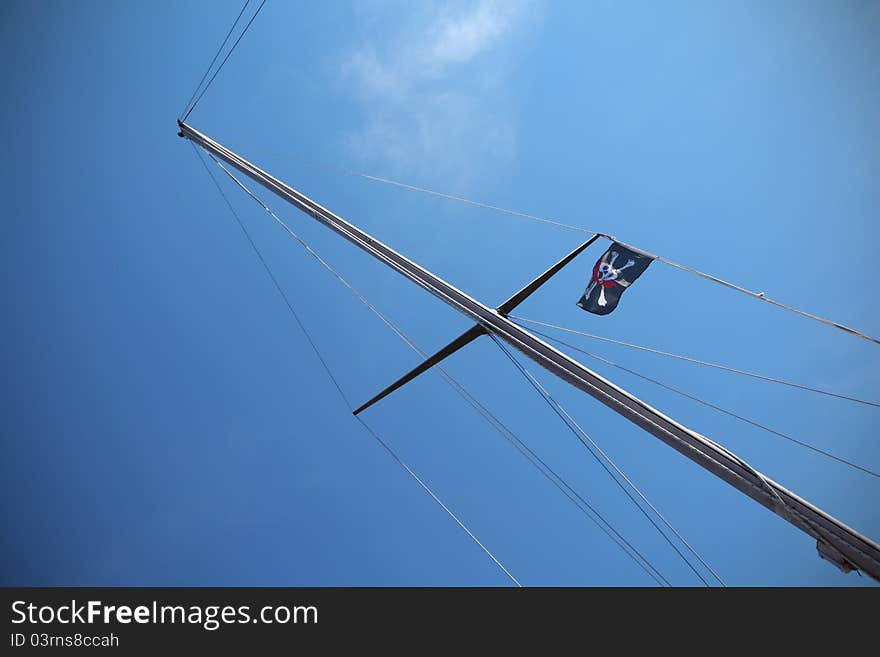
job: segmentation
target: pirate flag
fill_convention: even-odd
[[[645,271],[652,261],[650,256],[635,252],[614,242],[594,266],[590,282],[577,305],[589,312],[600,315],[607,315],[615,309],[623,292]]]

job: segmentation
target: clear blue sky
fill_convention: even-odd
[[[192,151],[176,134],[175,120],[240,7],[239,0],[203,2],[5,2],[0,9],[4,220],[2,356],[2,583],[30,585],[507,585],[502,573],[350,417]],[[868,2],[552,3],[269,3],[189,119],[192,125],[229,145],[486,303],[499,302],[579,242],[573,233],[347,176],[304,161],[311,158],[593,228],[875,335],[880,332],[877,298],[880,189],[880,4]],[[649,579],[435,375],[426,375],[368,412],[370,422],[516,576],[529,585],[651,585]],[[607,318],[588,315],[574,305],[601,250],[598,244],[520,308],[519,314],[876,400],[880,397],[880,347],[655,263]],[[817,557],[812,540],[585,395],[538,371],[537,375],[727,581],[735,585],[871,585],[869,578],[841,574]],[[245,197],[225,187],[353,401],[365,400],[417,362],[415,356]],[[487,338],[450,359],[448,368],[679,585],[699,584]],[[877,470],[880,466],[878,410],[576,338],[588,349]],[[587,363],[874,539],[880,538],[879,481],[598,363]],[[437,348],[467,327],[466,320],[325,229],[272,199],[273,208],[426,350]]]

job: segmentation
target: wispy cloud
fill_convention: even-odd
[[[346,144],[362,162],[379,165],[391,171],[422,175],[430,171],[432,179],[461,188],[490,163],[496,167],[511,159],[516,151],[515,111],[507,84],[517,51],[515,44],[527,19],[534,14],[529,4],[514,0],[480,0],[464,4],[418,5],[371,6],[363,18],[368,35],[345,59],[340,70],[347,90],[358,102],[362,124],[345,135]]]

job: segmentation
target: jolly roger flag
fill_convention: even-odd
[[[577,305],[589,312],[600,315],[607,315],[616,308],[623,292],[645,271],[652,261],[650,256],[635,252],[614,242],[597,262],[593,269],[591,280]]]

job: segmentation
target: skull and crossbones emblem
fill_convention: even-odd
[[[625,287],[629,285],[629,281],[618,280],[621,272],[631,266],[635,265],[635,260],[629,259],[626,264],[619,268],[615,268],[614,266],[619,254],[615,251],[611,251],[608,263],[603,258],[594,268],[591,281],[585,292],[587,298],[597,285],[601,288],[598,300],[598,305],[603,307],[607,305],[607,301],[605,297],[604,289],[613,287],[616,283]]]

